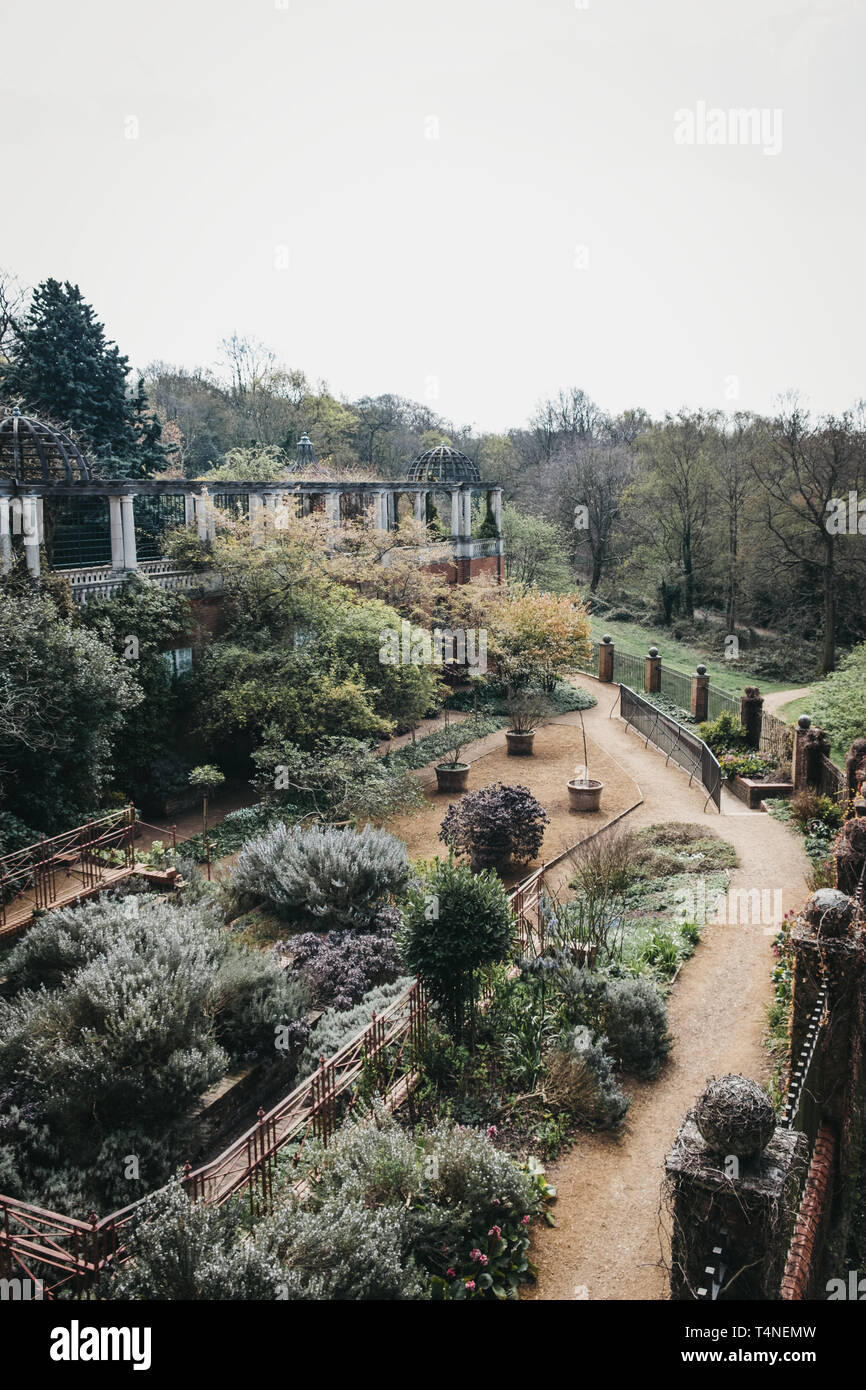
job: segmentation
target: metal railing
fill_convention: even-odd
[[[815,1094],[814,1086],[817,1063],[819,1038],[828,1013],[828,985],[825,981],[818,994],[808,1025],[799,1057],[791,1063],[789,1083],[780,1123],[785,1128],[798,1130],[806,1134],[811,1148],[814,1144],[822,1118],[820,1097]]]
[[[706,801],[712,800],[717,809],[721,810],[721,789],[722,779],[719,763],[710,749],[697,735],[658,709],[625,685],[620,686],[620,712],[627,725],[635,728],[645,739],[666,754],[666,761],[672,761],[689,773],[689,781],[698,780],[708,793]]]

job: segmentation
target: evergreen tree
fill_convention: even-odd
[[[158,420],[147,412],[147,400],[142,379],[134,394],[127,391],[128,359],[108,337],[77,285],[48,278],[37,287],[28,310],[16,327],[7,362],[0,367],[0,387],[7,402],[20,402],[24,408],[66,426],[78,437],[104,476],[141,476],[166,465],[166,449],[159,443],[161,430]]]

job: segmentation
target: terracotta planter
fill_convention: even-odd
[[[567,783],[571,811],[582,812],[594,812],[600,809],[601,792],[604,784],[600,781],[593,779],[589,779],[585,782],[579,782],[572,780]]]
[[[462,793],[467,789],[469,770],[469,764],[460,763],[456,764],[442,764],[434,766],[437,779],[437,791],[454,794]]]
[[[517,756],[532,756],[535,730],[524,733],[506,730],[505,735],[508,755]]]

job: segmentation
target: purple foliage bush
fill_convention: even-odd
[[[325,936],[314,933],[305,933],[281,944],[292,953],[295,968],[305,980],[317,1005],[345,1011],[355,1006],[370,989],[395,981],[401,972],[397,946],[391,934],[360,934],[350,931],[333,931]]]
[[[542,806],[526,787],[519,785],[505,785],[500,782],[466,794],[461,800],[450,805],[440,829],[440,837],[454,852],[466,854],[474,871],[504,865],[509,859],[524,864],[537,855],[543,842],[544,828],[549,819]]]

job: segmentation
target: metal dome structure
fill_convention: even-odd
[[[316,461],[314,447],[308,436],[305,432],[297,443],[296,458],[289,471],[293,473],[299,473]]]
[[[87,462],[79,447],[68,434],[33,417],[22,415],[17,405],[0,417],[0,476],[10,477],[19,482],[66,482],[89,481],[91,476]]]
[[[411,463],[407,475],[407,481],[419,483],[460,483],[465,482],[480,483],[480,475],[477,465],[468,456],[448,445],[443,443],[422,453]]]

